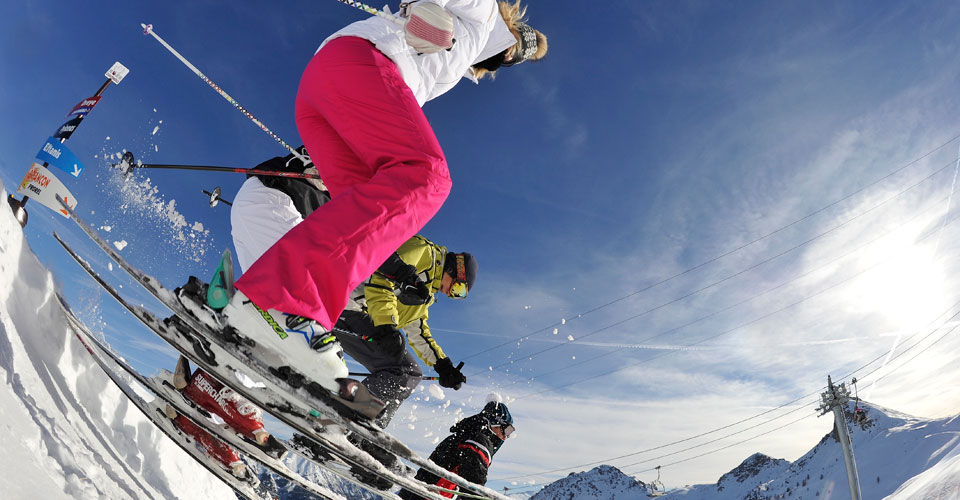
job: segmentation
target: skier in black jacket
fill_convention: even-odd
[[[497,399],[488,402],[480,413],[466,418],[455,424],[450,430],[452,434],[440,442],[429,458],[438,465],[473,483],[484,485],[487,480],[487,473],[493,456],[515,429],[512,417],[506,405]],[[416,475],[417,480],[451,490],[457,490],[456,485],[421,468]],[[405,500],[423,500],[420,496],[402,489],[399,496]],[[443,497],[454,498],[454,493],[439,493]]]

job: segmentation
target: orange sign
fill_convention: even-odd
[[[72,210],[78,205],[76,199],[63,184],[60,180],[56,178],[50,170],[37,163],[33,163],[16,192],[31,198],[66,217],[70,217],[57,198],[58,194]]]

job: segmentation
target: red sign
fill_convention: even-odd
[[[83,100],[71,109],[67,116],[84,116],[90,112],[97,103],[98,103],[102,96],[93,96],[87,98]]]

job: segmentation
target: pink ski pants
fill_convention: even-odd
[[[394,63],[376,49],[372,43],[357,37],[340,37],[329,42],[310,61],[302,77],[296,101],[295,115],[299,133],[333,198],[284,235],[245,272],[235,285],[258,306],[314,319],[330,330],[348,302],[348,294],[372,273],[405,241],[418,232],[437,212],[449,194],[451,182],[444,154],[419,104]]]

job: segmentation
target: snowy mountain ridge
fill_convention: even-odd
[[[861,401],[859,407],[865,410],[865,418],[855,420],[852,406],[847,408],[848,421],[861,483],[862,499],[908,500],[919,499],[957,500],[960,496],[960,415],[942,419],[927,419],[917,418]],[[697,485],[671,490],[659,498],[666,500],[771,500],[790,499],[805,500],[844,499],[849,497],[847,477],[836,430],[826,435],[807,453],[793,463],[756,452],[713,484]],[[545,487],[530,500],[564,499],[569,500],[620,500],[646,498],[650,487],[607,464],[588,471],[569,475]]]
[[[529,499],[534,500],[574,499],[581,500],[613,500],[619,498],[643,498],[649,495],[652,490],[650,486],[623,473],[617,468],[607,465],[602,465],[585,472],[571,474],[546,486]]]

